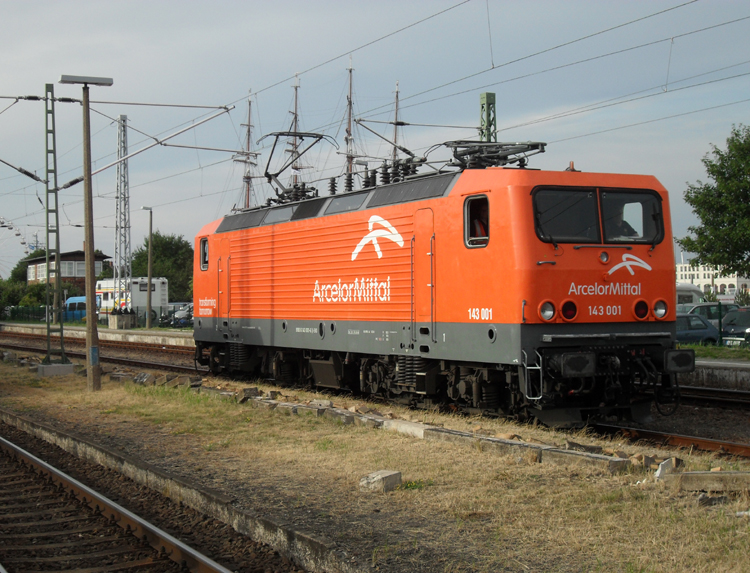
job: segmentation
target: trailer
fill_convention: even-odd
[[[127,308],[130,310],[147,308],[148,277],[132,277],[130,284],[120,302],[121,309]],[[168,293],[168,280],[163,277],[152,277],[151,288],[151,305],[157,315],[160,314],[159,309],[167,310],[169,298]],[[100,311],[104,313],[111,313],[115,306],[115,280],[111,278],[98,280],[96,286],[96,296],[101,300]]]

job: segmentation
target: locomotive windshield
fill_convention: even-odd
[[[555,243],[633,243],[656,244],[663,239],[663,222],[660,197],[652,191],[621,190],[578,188],[538,188],[533,193],[536,233],[542,241]]]

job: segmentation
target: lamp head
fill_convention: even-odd
[[[109,86],[113,86],[113,79],[111,78],[84,76],[61,75],[59,83],[64,84],[82,84],[86,85]]]

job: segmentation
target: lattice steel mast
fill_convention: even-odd
[[[54,110],[54,93],[53,84],[46,84],[45,93],[45,128],[46,150],[46,191],[45,195],[46,229],[46,302],[47,351],[44,363],[49,364],[53,362],[52,355],[59,354],[59,363],[68,363],[64,350],[63,321],[62,310],[63,303],[62,298],[61,270],[58,203],[55,119]],[[51,342],[53,333],[59,335],[59,348],[52,348]],[[52,285],[54,278],[54,293]]]
[[[123,306],[127,307],[131,304],[130,293],[132,274],[131,247],[131,233],[129,199],[128,159],[124,159],[117,164],[116,219],[115,229],[114,276],[114,308],[120,310]],[[127,115],[120,115],[118,125],[118,161],[128,156],[127,136]]]

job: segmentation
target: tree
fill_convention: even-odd
[[[153,235],[152,258],[152,277],[166,277],[169,283],[169,301],[188,301],[192,299],[193,246],[181,236],[171,235],[163,235],[157,230]],[[133,276],[139,276],[144,277],[148,275],[148,237],[145,237],[143,246],[139,247],[133,254],[132,267]]]
[[[725,152],[712,144],[713,151],[701,160],[712,183],[698,182],[694,185],[689,185],[684,194],[685,199],[702,223],[698,226],[691,226],[688,230],[695,236],[689,236],[677,241],[683,249],[698,255],[691,261],[697,265],[710,265],[719,269],[723,276],[737,274],[741,276],[750,276],[750,126],[733,126]]]
[[[735,303],[741,306],[745,306],[750,305],[750,290],[742,289],[737,291],[735,295]]]
[[[102,270],[98,276],[97,275],[97,280],[105,279],[114,277],[114,273],[113,262],[105,260],[102,265]]]
[[[6,307],[13,306],[17,306],[25,294],[26,288],[26,283],[13,282],[10,280],[4,280],[0,279],[0,314]]]

